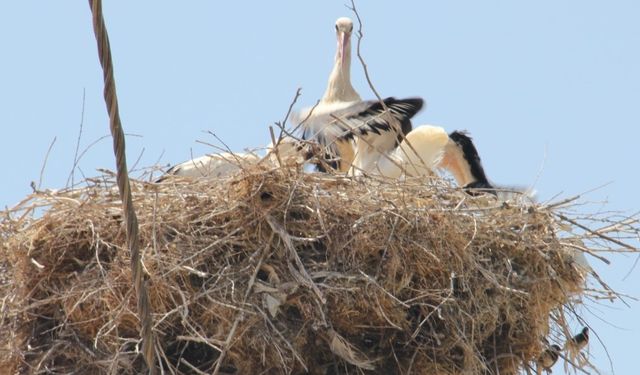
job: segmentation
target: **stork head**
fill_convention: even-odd
[[[360,97],[351,84],[350,77],[351,55],[351,49],[350,40],[353,29],[353,23],[350,18],[342,17],[337,20],[335,25],[337,42],[337,50],[335,56],[334,65],[330,75],[326,92],[321,100],[326,103],[333,102],[342,102],[360,100]]]
[[[345,55],[350,49],[350,39],[353,29],[353,23],[351,19],[347,17],[342,17],[337,19],[335,27],[338,46],[336,59],[339,59],[342,64],[345,60]]]
[[[489,182],[483,169],[480,157],[471,138],[465,132],[455,131],[449,134],[449,140],[441,163],[441,167],[448,169],[454,176],[459,185],[463,187],[470,195],[477,195],[468,189],[481,189],[493,195],[496,195],[494,188]]]

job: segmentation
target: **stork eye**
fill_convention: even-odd
[[[336,32],[339,31],[338,25],[336,23],[335,28]]]

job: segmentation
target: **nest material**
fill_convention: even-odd
[[[514,374],[531,364],[543,349],[551,329],[563,332],[549,316],[580,295],[585,277],[557,235],[557,222],[550,211],[534,205],[500,203],[490,196],[472,197],[434,181],[389,182],[300,173],[289,169],[264,170],[257,167],[223,181],[189,181],[176,178],[161,184],[134,182],[132,187],[140,228],[140,241],[152,308],[159,366],[165,373],[210,374],[224,350],[220,374]],[[8,276],[1,287],[3,307],[0,339],[0,366],[12,373],[84,373],[135,374],[143,367],[138,350],[139,324],[119,197],[111,175],[89,181],[88,187],[51,193],[37,193],[1,221],[2,259]],[[46,208],[39,216],[31,213]]]

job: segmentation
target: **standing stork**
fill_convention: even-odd
[[[307,108],[298,114],[298,120],[304,120],[308,123],[320,124],[327,121],[327,115],[361,101],[360,96],[352,86],[350,76],[351,54],[351,37],[353,29],[353,22],[348,17],[341,17],[336,21],[335,28],[337,45],[334,63],[325,92],[318,104],[313,108]],[[353,149],[349,140],[340,140],[331,145],[324,145],[322,139],[317,142],[325,146],[324,162],[316,163],[316,168],[320,171],[326,172],[328,166],[335,170],[347,172],[353,159]],[[313,139],[314,135],[304,132],[303,139]]]
[[[316,141],[325,148],[327,155],[324,155],[328,165],[341,172],[348,172],[357,156],[353,150],[358,148],[353,137],[336,139],[329,141],[323,137],[324,128],[335,123],[335,117],[353,115],[357,117],[382,115],[384,108],[378,101],[363,101],[351,84],[350,70],[351,64],[351,37],[353,30],[353,21],[346,17],[342,17],[337,20],[335,25],[337,44],[334,65],[330,74],[326,90],[318,104],[313,108],[308,108],[297,115],[297,120],[305,120],[303,126],[303,139]],[[407,134],[411,129],[410,119],[423,107],[423,101],[419,98],[400,100],[393,98],[386,98],[384,103],[391,113],[392,120],[385,123],[376,124],[372,129],[363,129],[363,134],[372,131],[380,134],[379,130],[392,130],[389,122],[396,121],[400,123],[400,129],[393,129],[401,139],[400,132]],[[322,164],[318,164],[318,169],[322,171],[326,169]]]

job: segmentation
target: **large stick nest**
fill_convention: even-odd
[[[220,374],[512,374],[529,367],[549,342],[560,342],[569,334],[564,317],[565,307],[581,300],[586,274],[573,260],[573,252],[559,236],[559,223],[552,210],[535,204],[505,204],[489,196],[472,197],[437,181],[390,182],[303,173],[287,169],[266,170],[254,167],[223,181],[194,181],[175,178],[161,184],[133,181],[132,187],[140,228],[140,241],[156,336],[155,347],[163,373],[212,373],[220,357]],[[0,366],[12,373],[86,373],[135,374],[142,368],[136,302],[119,196],[111,175],[107,174],[79,189],[35,193],[14,209],[5,212],[0,223],[2,319],[0,323]]]

